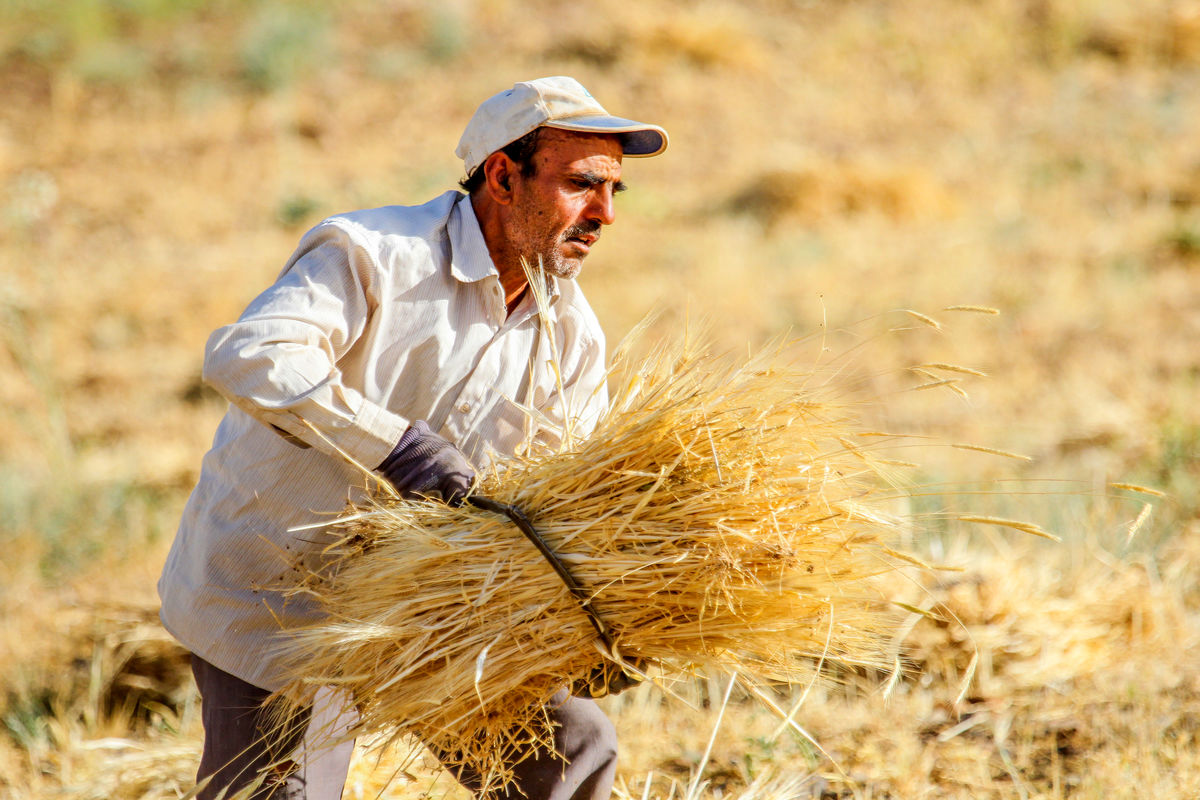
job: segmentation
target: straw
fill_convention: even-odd
[[[416,736],[450,762],[477,771],[486,787],[507,781],[515,748],[547,740],[546,705],[557,691],[584,677],[601,662],[640,660],[660,682],[701,669],[737,672],[749,684],[810,682],[819,664],[890,666],[892,658],[882,640],[896,612],[872,585],[872,578],[898,562],[889,544],[898,523],[869,504],[875,473],[849,440],[859,434],[851,410],[825,396],[813,373],[788,361],[782,347],[739,361],[715,354],[701,344],[684,342],[634,359],[628,350],[614,369],[612,409],[589,437],[560,452],[537,452],[501,465],[481,479],[476,492],[520,508],[590,596],[592,606],[612,631],[613,650],[609,653],[584,611],[544,558],[507,518],[477,508],[381,498],[368,507],[352,508],[333,528],[341,540],[327,551],[326,565],[291,591],[313,594],[328,616],[321,624],[289,632],[283,646],[297,673],[283,696],[303,703],[319,685],[342,689],[361,715],[352,735]]]

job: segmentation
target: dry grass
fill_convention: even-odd
[[[478,774],[502,780],[502,754],[541,735],[542,707],[559,688],[583,679],[602,661],[643,662],[642,670],[666,685],[697,671],[737,674],[750,685],[801,684],[817,680],[823,668],[889,667],[895,658],[887,643],[897,615],[871,580],[903,563],[893,549],[901,523],[872,499],[883,483],[871,468],[869,451],[850,442],[860,431],[849,409],[831,399],[812,369],[792,364],[783,352],[770,351],[742,363],[695,342],[682,342],[639,357],[627,349],[615,368],[611,411],[591,436],[554,453],[536,453],[503,465],[480,482],[478,493],[527,511],[538,532],[583,588],[583,599],[605,627],[605,644],[577,598],[508,519],[466,504],[459,508],[391,501],[351,511],[331,528],[342,540],[327,551],[331,564],[295,591],[316,596],[331,621],[289,633],[286,646],[299,678],[290,694],[305,697],[315,685],[345,690],[362,717],[355,734],[411,735],[461,757]]]
[[[778,717],[740,691],[718,721],[725,679],[702,679],[676,686],[677,700],[648,685],[602,702],[617,725],[622,742],[622,797],[678,800],[694,784],[703,796],[738,794],[753,800],[771,778],[795,782],[819,776],[833,797],[1046,798],[1069,796],[1098,797],[1115,785],[1132,798],[1189,797],[1200,783],[1195,731],[1200,715],[1200,683],[1193,666],[1200,639],[1195,544],[1183,540],[1157,558],[1121,561],[1099,548],[1074,561],[1063,549],[1027,546],[987,553],[976,544],[946,556],[959,571],[916,591],[910,584],[897,590],[928,609],[903,634],[910,663],[908,677],[885,698],[881,674],[777,694],[777,701],[789,706],[803,697],[796,717],[834,760],[823,759],[805,740],[781,728]],[[13,793],[14,797],[96,798],[106,791],[113,800],[156,800],[176,797],[196,764],[196,720],[177,718],[178,734],[58,727],[52,747],[26,756],[44,775],[34,791]],[[364,741],[348,782],[346,798],[466,798],[431,758],[405,745],[388,748]],[[971,661],[978,663],[969,693],[962,695],[963,678]],[[716,733],[708,760],[701,758]]]
[[[177,797],[198,735],[184,699],[157,715],[96,703],[132,648],[121,639],[154,613],[153,582],[173,523],[222,409],[198,383],[201,344],[274,275],[306,224],[346,208],[423,201],[459,177],[450,155],[465,116],[496,87],[533,74],[574,73],[612,108],[666,124],[673,141],[666,158],[628,165],[619,218],[581,278],[604,327],[617,336],[659,305],[663,331],[699,312],[720,320],[719,343],[737,349],[785,331],[837,330],[877,309],[970,306],[1005,312],[973,328],[948,312],[877,349],[873,369],[844,376],[888,399],[872,426],[1028,456],[1028,463],[959,447],[888,459],[922,462],[927,489],[912,502],[931,524],[909,533],[938,562],[957,552],[965,580],[929,586],[975,629],[974,640],[923,617],[913,623],[912,645],[942,655],[900,682],[885,705],[870,682],[810,692],[800,717],[854,781],[785,735],[766,745],[779,722],[739,700],[729,708],[705,774],[710,794],[738,792],[769,766],[781,775],[822,771],[843,797],[1188,797],[1198,795],[1195,564],[1200,424],[1195,414],[1200,246],[1196,4],[1171,0],[899,3],[646,2],[395,3],[341,6],[315,31],[313,15],[272,0],[232,6],[65,2],[6,5],[0,32],[0,404],[0,544],[0,797]],[[642,689],[607,703],[622,731],[622,777],[634,798],[684,792],[713,729],[705,715]],[[985,525],[964,534],[947,521],[954,494],[980,491],[975,516],[1033,521],[1065,542],[1025,552],[1007,544],[1025,534]],[[961,364],[994,377],[926,370],[951,383],[899,397],[888,393],[902,367]],[[384,796],[456,793],[419,763]],[[361,759],[347,796],[373,797],[390,767]],[[1166,493],[1148,516],[1108,496],[1131,485]],[[140,748],[160,783],[113,778]],[[735,197],[755,208],[754,188],[772,191],[782,207],[729,214]],[[157,697],[187,685],[176,651],[155,656],[175,677]],[[276,91],[249,84],[248,65],[261,77],[292,80]],[[956,705],[973,653],[978,688]],[[114,615],[112,596],[140,611]],[[992,483],[1011,470],[1027,481]],[[699,680],[695,702],[712,700]]]

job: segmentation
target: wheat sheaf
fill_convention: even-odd
[[[898,563],[890,544],[897,522],[871,506],[870,498],[880,482],[851,441],[857,429],[850,408],[824,397],[811,371],[790,362],[781,346],[742,360],[720,355],[694,340],[614,356],[610,410],[590,435],[555,452],[535,452],[504,463],[480,480],[474,492],[524,509],[537,531],[585,591],[589,607],[607,628],[607,638],[533,544],[506,517],[472,506],[379,497],[371,505],[352,509],[332,527],[340,541],[327,551],[328,567],[311,573],[294,591],[315,595],[328,618],[315,626],[289,632],[284,645],[298,672],[283,696],[303,703],[319,685],[337,688],[358,713],[350,735],[372,734],[384,740],[413,735],[499,786],[507,780],[515,747],[545,738],[546,702],[604,661],[637,664],[640,674],[667,687],[671,678],[705,668],[736,673],[749,683],[809,681],[822,664],[892,666],[882,643],[893,613],[871,579]]]

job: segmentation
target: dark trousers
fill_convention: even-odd
[[[284,723],[280,732],[279,721],[263,711],[262,705],[270,693],[245,682],[192,655],[192,670],[201,696],[204,745],[197,781],[213,776],[197,800],[213,800],[224,788],[228,796],[262,778],[261,787],[251,796],[256,800],[338,800],[341,796],[353,748],[353,741],[322,745],[321,739],[336,738],[337,721],[319,713],[304,712]],[[594,701],[572,697],[564,691],[551,700],[550,717],[555,726],[553,751],[540,749],[514,766],[514,781],[504,792],[492,795],[495,800],[524,797],[530,800],[609,800],[616,767],[616,730]],[[479,776],[468,772],[452,773],[465,786],[478,794]]]
[[[201,716],[204,729],[204,743],[197,781],[211,776],[211,780],[197,796],[198,800],[213,800],[224,790],[229,798],[238,790],[258,781],[260,785],[251,796],[255,800],[338,800],[341,796],[353,749],[353,741],[322,743],[308,735],[311,721],[316,733],[335,734],[327,720],[317,725],[310,710],[305,710],[283,721],[262,707],[271,693],[223,671],[193,653],[190,665],[201,697]]]

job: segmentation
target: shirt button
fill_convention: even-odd
[[[462,413],[465,414],[469,412],[471,408],[470,403],[464,402],[458,406],[458,410]]]

